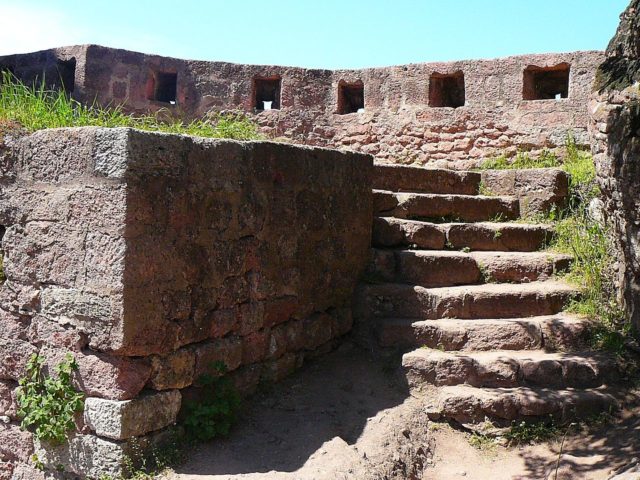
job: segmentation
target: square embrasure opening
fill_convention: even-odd
[[[152,77],[152,86],[150,94],[148,98],[155,101],[173,104],[176,104],[177,94],[177,73],[167,72],[153,72]]]
[[[76,59],[72,58],[71,59],[65,60],[58,59],[56,63],[56,67],[58,75],[58,79],[56,79],[56,85],[59,81],[61,87],[65,92],[70,93],[74,92],[75,84]]]
[[[345,114],[356,113],[364,109],[364,84],[360,81],[353,83],[348,83],[340,81],[338,88],[338,114]]]
[[[558,99],[568,98],[569,90],[570,64],[562,63],[552,67],[545,67],[529,66],[524,70],[523,81],[523,100],[529,100]]]
[[[433,73],[430,78],[429,85],[429,106],[434,107],[446,107],[457,108],[465,105],[465,88],[464,73],[461,71],[450,74]]]
[[[272,77],[254,78],[254,108],[259,111],[276,109],[280,109],[281,98],[281,78],[276,76]]]

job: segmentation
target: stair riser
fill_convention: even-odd
[[[540,250],[552,239],[552,232],[548,227],[542,226],[486,226],[482,224],[438,224],[408,221],[394,218],[374,217],[372,246],[382,248],[393,248],[414,246],[421,249],[438,250],[445,249],[445,246],[460,250],[464,248],[479,251],[511,251],[530,252]]]
[[[401,247],[414,246],[425,249],[440,250],[445,248],[446,242],[446,236],[443,230],[433,224],[417,222],[400,223],[396,219],[375,217],[373,225],[372,243],[374,247]]]
[[[378,250],[373,250],[369,273],[373,277],[381,281],[413,284],[428,287],[440,287],[476,284],[488,282],[506,282],[517,283],[548,279],[556,272],[564,271],[570,266],[569,258],[529,258],[524,257],[514,258],[502,258],[494,256],[455,255],[437,254],[436,253]]]
[[[374,213],[381,216],[408,219],[432,219],[438,221],[465,221],[469,222],[486,221],[498,218],[505,220],[517,219],[519,212],[518,200],[508,200],[497,197],[476,197],[470,196],[462,197],[398,194],[376,191],[374,195]]]
[[[404,349],[426,347],[448,351],[532,350],[545,348],[551,351],[576,351],[585,349],[587,345],[588,323],[551,318],[546,320],[536,321],[523,319],[519,321],[508,320],[502,321],[467,320],[468,321],[450,320],[442,321],[380,320],[376,327],[377,338],[381,347],[396,347]]]
[[[618,403],[614,397],[610,395],[586,391],[572,396],[564,395],[550,396],[546,398],[531,398],[525,395],[507,395],[501,398],[489,399],[480,399],[473,395],[456,396],[443,400],[438,409],[437,419],[453,420],[463,424],[481,423],[488,419],[499,425],[503,422],[506,427],[511,421],[526,419],[548,419],[550,416],[561,422],[587,418],[602,412],[615,411],[618,407]]]
[[[527,386],[531,387],[574,388],[593,388],[602,385],[604,380],[617,380],[614,368],[605,367],[604,371],[584,361],[566,360],[533,360],[520,362],[507,356],[490,362],[480,362],[470,357],[460,357],[443,360],[427,359],[407,354],[403,359],[403,366],[410,387],[418,388],[424,384],[439,386],[448,386],[465,384],[475,387],[493,388]]]
[[[459,172],[448,170],[440,170],[397,166],[375,165],[373,183],[375,189],[386,190],[397,192],[413,192],[443,194],[453,194],[474,195],[478,193],[482,174],[474,172]]]
[[[541,249],[549,242],[553,233],[545,227],[531,228],[505,227],[494,229],[479,225],[450,225],[447,232],[447,240],[449,245],[456,249],[466,248],[483,251],[514,251],[529,252]]]
[[[500,292],[486,293],[476,296],[472,294],[442,297],[421,289],[408,286],[398,286],[398,288],[376,292],[375,288],[362,288],[357,291],[355,306],[356,315],[362,318],[374,317],[383,318],[414,318],[426,320],[449,318],[466,319],[530,317],[532,316],[553,315],[561,311],[574,294],[567,291],[552,291],[541,295],[536,292]]]

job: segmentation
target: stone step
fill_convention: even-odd
[[[532,351],[493,351],[464,353],[458,352],[445,352],[433,349],[421,348],[403,355],[402,364],[410,389],[418,389],[426,384],[438,386],[465,385],[486,388],[516,387],[520,386],[554,388],[592,388],[619,380],[620,376],[615,357],[598,352],[578,353],[548,353],[540,350]]]
[[[512,421],[540,418],[552,416],[560,421],[571,421],[596,415],[602,412],[610,412],[619,409],[617,397],[619,393],[615,388],[601,387],[597,389],[564,389],[560,390],[541,388],[529,388],[525,387],[489,389],[460,385],[439,388],[433,404],[426,413],[433,420],[453,420],[462,424],[481,423],[488,419],[500,425],[508,426]]]
[[[494,220],[509,220],[516,219],[519,215],[519,203],[517,199],[512,197],[460,195],[419,194],[415,193],[398,193],[380,190],[374,190],[374,214],[385,217],[390,217],[448,222],[455,221],[472,222]]]
[[[366,319],[373,317],[384,318],[413,318],[423,320],[429,320],[446,318],[469,319],[529,317],[555,314],[561,311],[571,298],[578,295],[577,289],[560,281],[546,281],[520,284],[486,284],[467,286],[433,288],[393,283],[371,284],[360,284],[356,292],[354,305],[357,318]]]
[[[438,287],[495,282],[527,282],[548,279],[555,273],[567,270],[571,261],[571,256],[544,252],[473,252],[414,250],[387,250],[373,249],[372,259],[367,272],[370,277],[381,281],[414,284],[426,287]]]
[[[372,242],[374,247],[388,248],[393,247],[413,247],[438,250],[448,247],[455,249],[468,248],[472,250],[487,251],[519,251],[526,252],[540,250],[551,240],[554,231],[552,226],[543,224],[538,225],[519,223],[494,223],[490,222],[474,223],[445,223],[441,224],[388,217],[375,217],[373,225],[373,235]]]
[[[588,331],[591,323],[588,319],[567,314],[513,319],[449,320],[418,320],[402,318],[380,319],[377,325],[376,332],[380,345],[384,347],[415,348],[423,346],[451,351],[523,350],[534,350],[544,348],[548,350],[574,350],[586,348]]]
[[[448,194],[477,195],[479,190],[482,174],[478,172],[458,171],[386,164],[374,164],[373,189],[386,190],[396,192],[410,192],[423,193]]]

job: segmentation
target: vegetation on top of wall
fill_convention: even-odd
[[[71,98],[63,91],[46,89],[45,85],[33,86],[26,85],[17,79],[9,72],[3,71],[0,83],[0,120],[16,122],[28,131],[33,131],[48,128],[89,126],[112,127],[129,127],[149,131],[182,134],[213,138],[223,138],[241,140],[258,140],[263,138],[256,124],[243,115],[230,113],[215,113],[204,118],[185,123],[179,120],[161,117],[166,115],[161,112],[157,115],[127,115],[120,106],[104,108],[95,104],[87,106]]]
[[[27,363],[25,377],[20,380],[17,392],[18,414],[22,420],[21,427],[25,430],[31,431],[37,439],[55,445],[62,444],[67,440],[68,434],[76,429],[74,418],[77,413],[82,411],[84,407],[84,394],[75,390],[72,381],[73,372],[77,370],[78,366],[72,355],[68,354],[62,362],[55,367],[55,376],[49,376],[42,370],[46,360],[41,356],[33,354]]]

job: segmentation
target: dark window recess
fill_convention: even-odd
[[[338,114],[344,114],[355,113],[364,108],[364,86],[362,82],[359,82],[351,84],[343,83],[339,84],[338,99]]]
[[[434,107],[446,107],[457,108],[465,105],[465,88],[464,73],[461,71],[451,74],[445,74],[433,73],[430,78],[429,85],[429,106]]]
[[[72,58],[68,60],[57,60],[56,65],[57,73],[56,84],[60,84],[60,87],[66,92],[71,94],[74,90],[75,84],[76,58]]]
[[[177,96],[177,73],[155,72],[153,78],[153,85],[152,94],[149,100],[154,100],[160,102],[175,104]]]
[[[2,72],[6,72],[15,77],[15,70],[11,65],[1,64],[0,62],[0,75],[1,73]]]
[[[270,78],[258,78],[254,79],[254,106],[256,110],[265,110],[265,102],[271,102],[270,109],[280,109],[281,83],[281,79],[276,77],[272,77]]]
[[[536,100],[551,99],[568,98],[569,88],[570,64],[563,63],[552,67],[544,68],[533,66],[529,66],[524,70],[523,87],[523,100]]]

